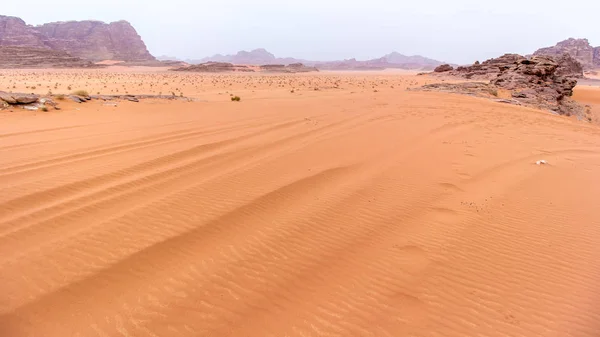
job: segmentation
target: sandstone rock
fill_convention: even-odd
[[[593,57],[594,67],[600,67],[600,47],[596,47],[595,49],[594,47],[594,55]]]
[[[17,104],[28,104],[37,102],[39,98],[39,96],[30,94],[16,93],[12,93],[0,92],[0,100],[12,105]]]
[[[32,27],[28,25],[20,18],[0,15],[0,46],[12,46],[36,48],[47,48],[43,42],[41,36],[41,34]]]
[[[15,96],[13,96],[18,104],[29,104],[34,103],[38,101],[39,97],[34,95],[23,95],[19,94]]]
[[[577,77],[581,77],[583,73],[582,68],[578,61],[573,58],[568,54],[559,55],[555,57],[549,56],[534,56],[529,59],[517,54],[506,54],[498,58],[491,59],[481,63],[466,67],[459,67],[449,73],[466,78],[490,79],[488,88],[481,86],[486,84],[484,82],[479,85],[469,84],[440,84],[425,86],[425,90],[433,90],[473,94],[480,96],[497,96],[497,89],[504,89],[510,91],[513,99],[509,101],[554,111],[560,114],[569,115],[573,114],[580,115],[582,110],[580,106],[569,98],[573,93],[573,89],[577,83]]]
[[[49,23],[35,27],[28,25],[22,20],[14,17],[0,16],[0,46],[12,46],[54,50],[68,53],[73,56],[93,61],[109,60],[138,61],[150,61],[155,59],[148,51],[144,43],[133,27],[126,21],[119,21],[108,24],[97,21],[77,21]]]
[[[440,73],[441,72],[446,72],[454,70],[454,68],[448,64],[444,64],[439,66],[434,69],[434,72]]]
[[[471,66],[461,66],[452,71],[453,75],[464,77],[468,79],[487,80],[495,78],[501,73],[515,64],[527,58],[517,54],[506,54],[497,58],[487,60],[481,63],[476,63]]]
[[[569,54],[566,53],[562,55],[554,58],[558,62],[558,67],[555,73],[559,76],[562,76],[579,78],[583,78],[583,67],[581,63]]]
[[[543,56],[541,55],[557,57],[564,54],[568,54],[581,63],[584,69],[590,69],[600,65],[600,56],[596,52],[597,48],[592,47],[587,39],[578,39],[570,38],[557,44],[552,47],[541,48],[534,52],[534,56]]]
[[[99,21],[72,21],[68,22],[60,22],[48,23],[35,28],[41,35],[46,45],[55,50],[64,50],[75,56],[94,61],[109,60],[138,61],[154,60],[154,58],[148,51],[145,44],[130,23],[126,21],[118,21],[107,24]]]
[[[8,104],[17,104],[17,100],[10,94],[5,92],[0,92],[0,101],[6,102]]]

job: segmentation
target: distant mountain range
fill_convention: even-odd
[[[182,60],[188,63],[195,64],[210,62],[223,62],[235,64],[254,65],[266,65],[279,64],[286,65],[300,63],[309,66],[313,66],[325,70],[379,70],[389,68],[430,70],[444,63],[439,61],[416,55],[414,56],[408,56],[395,52],[386,55],[380,58],[362,61],[351,59],[335,61],[317,61],[291,58],[293,57],[280,58],[264,49],[260,48],[250,51],[241,51],[232,55],[223,55],[219,54],[198,60]],[[161,56],[156,59],[163,60],[177,60],[175,57]]]

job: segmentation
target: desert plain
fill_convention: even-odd
[[[35,111],[12,109],[0,113],[0,336],[515,336],[597,336],[600,329],[600,210],[599,206],[600,132],[597,115],[591,123],[534,109],[464,95],[406,90],[437,80],[407,72],[372,72],[269,75],[261,74],[180,74],[154,69],[114,67],[96,70],[13,70],[0,72],[0,91],[64,94],[79,89],[102,95],[129,94],[171,95],[188,99],[167,100],[60,102],[61,110]],[[600,113],[600,88],[578,85],[573,98]]]

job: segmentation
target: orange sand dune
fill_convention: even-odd
[[[0,112],[0,336],[579,336],[597,336],[600,329],[600,208],[600,129],[592,125],[530,109],[458,95],[404,91],[423,79],[385,74],[322,74],[284,77],[268,76],[205,76],[176,78],[198,102],[148,101],[107,106],[95,101],[86,104],[62,103],[63,110],[43,113],[16,110]],[[160,73],[149,75],[144,83],[167,83]],[[118,87],[118,74],[108,74],[109,91]],[[91,75],[74,87],[81,88],[99,82]],[[242,102],[230,102],[229,93],[241,94]],[[190,80],[205,81],[200,87],[191,89]],[[50,73],[54,81],[65,73]],[[125,90],[136,91],[132,81]],[[534,164],[543,158],[549,165]]]

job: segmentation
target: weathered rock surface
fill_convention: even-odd
[[[66,52],[73,56],[92,61],[111,60],[136,61],[143,61],[154,60],[153,56],[149,53],[144,43],[133,27],[126,21],[120,21],[107,24],[99,21],[77,21],[48,23],[37,27],[28,25],[20,18],[5,16],[0,16],[0,46],[11,46],[35,48]]]
[[[34,27],[27,25],[21,18],[0,15],[0,46],[12,46],[38,48],[48,48],[42,41],[41,35]]]
[[[0,46],[0,68],[22,68],[20,69],[29,68],[95,68],[102,67],[76,57],[74,57],[63,51],[57,51],[40,48],[5,46]]]
[[[557,57],[564,54],[568,54],[581,63],[584,69],[591,69],[600,66],[600,49],[592,47],[587,39],[579,39],[569,38],[569,39],[562,41],[551,47],[541,48],[534,52],[534,56],[550,56]]]
[[[434,69],[434,72],[440,73],[442,72],[446,72],[454,70],[454,68],[448,64],[444,64],[439,66]]]
[[[484,80],[490,80],[497,77],[506,71],[528,60],[526,57],[516,54],[506,54],[500,57],[487,60],[481,63],[477,62],[470,66],[461,66],[452,71],[451,74],[469,79]],[[577,77],[583,77],[583,68],[574,58],[567,54],[562,54],[557,56],[552,57],[534,56],[531,60],[537,59],[542,61],[542,58],[554,60],[557,64],[557,68],[553,70],[558,76]]]
[[[57,22],[45,24],[34,28],[40,33],[45,44],[55,50],[63,50],[75,56],[94,61],[109,60],[140,61],[154,60],[154,58],[148,51],[145,44],[130,23],[126,21],[118,21],[107,24],[99,21],[71,21],[69,22]]]
[[[509,91],[513,99],[505,102],[512,102],[554,111],[560,114],[571,115],[578,115],[582,114],[582,108],[570,98],[577,83],[577,77],[581,77],[583,73],[581,65],[567,53],[557,57],[545,56],[534,56],[529,59],[517,54],[507,54],[500,57],[467,67],[460,67],[449,73],[469,79],[490,79],[489,84],[483,83],[475,88],[470,84],[445,85],[441,84],[431,85],[423,88],[427,90],[452,91],[479,95],[483,92],[487,95],[498,96],[498,89]]]
[[[0,100],[5,102],[9,104],[28,104],[33,103],[38,101],[39,97],[39,96],[35,95],[20,93],[14,93],[0,92]]]

